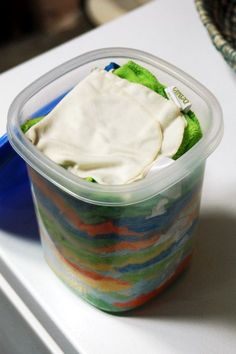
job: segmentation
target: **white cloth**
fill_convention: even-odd
[[[48,157],[58,164],[67,168],[73,173],[83,178],[90,176],[94,178],[98,183],[103,184],[117,185],[129,183],[143,177],[151,167],[154,161],[159,155],[172,156],[177,150],[182,140],[186,120],[180,115],[179,109],[175,104],[142,85],[129,82],[103,70],[95,69],[83,80],[41,121],[29,129],[26,135],[37,148]]]

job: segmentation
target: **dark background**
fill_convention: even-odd
[[[0,0],[0,73],[56,46],[85,32],[143,4],[151,0]]]
[[[35,56],[87,31],[96,26],[96,24],[89,20],[86,14],[85,7],[85,1],[75,0],[0,0],[0,73],[22,62]]]

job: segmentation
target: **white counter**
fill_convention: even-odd
[[[9,105],[14,97],[22,88],[53,67],[73,57],[92,49],[113,46],[131,47],[144,50],[173,63],[200,81],[214,93],[220,102],[224,111],[225,133],[221,145],[208,160],[204,185],[200,224],[194,258],[191,267],[173,286],[147,305],[128,314],[119,316],[110,315],[98,310],[81,300],[61,282],[48,267],[44,261],[39,240],[35,238],[20,237],[0,230],[0,253],[2,260],[0,264],[3,275],[32,312],[65,353],[77,352],[85,354],[163,354],[236,353],[236,178],[236,98],[235,91],[236,77],[213,46],[199,18],[193,2],[189,0],[158,0],[48,52],[5,73],[0,76],[0,135],[5,132],[6,116]]]

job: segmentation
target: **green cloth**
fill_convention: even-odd
[[[95,179],[92,177],[86,177],[85,180],[89,182],[96,183],[97,183]]]
[[[201,129],[200,124],[194,112],[190,111],[184,115],[187,122],[187,125],[185,129],[183,139],[181,144],[178,150],[174,156],[172,158],[175,160],[179,158],[181,156],[196,144],[202,137],[202,133]]]
[[[166,86],[165,86],[158,81],[154,75],[145,68],[132,61],[130,61],[125,64],[112,72],[121,78],[126,79],[131,82],[138,83],[143,85],[153,90],[162,96],[167,98],[166,94],[164,90]],[[184,133],[183,139],[181,144],[177,152],[172,158],[175,160],[177,159],[185,153],[201,139],[202,135],[200,124],[194,112],[190,111],[184,114],[187,124]]]
[[[121,78],[127,79],[128,81],[141,84],[147,87],[161,95],[165,97],[167,97],[165,92],[164,90],[166,87],[158,81],[156,77],[153,74],[143,67],[132,61],[128,61],[127,63],[112,72]]]
[[[21,125],[21,129],[24,134],[34,125],[40,121],[44,118],[44,116],[40,116],[42,117],[39,117],[27,120],[26,122]]]

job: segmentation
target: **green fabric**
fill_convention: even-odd
[[[181,156],[196,144],[202,137],[202,133],[200,125],[198,120],[194,112],[190,111],[184,115],[187,122],[187,125],[185,129],[183,139],[181,144],[177,152],[176,153],[173,157],[174,160],[178,159]]]
[[[96,183],[97,183],[95,179],[92,177],[86,177],[85,180],[89,182]]]
[[[39,117],[27,120],[26,122],[21,125],[21,129],[24,134],[34,125],[40,121],[45,117],[43,116],[41,117]]]
[[[167,98],[166,94],[164,90],[166,86],[165,86],[158,81],[155,76],[146,69],[130,60],[129,62],[125,64],[119,68],[113,71],[113,73],[121,78],[126,79],[131,82],[138,83],[143,85],[153,90],[164,97]],[[184,115],[187,123],[184,133],[183,139],[181,145],[176,153],[172,158],[175,160],[177,159],[185,153],[201,139],[202,135],[200,124],[194,112],[190,111]]]
[[[127,79],[128,81],[141,84],[147,87],[161,95],[165,97],[167,97],[164,90],[166,86],[165,86],[159,82],[153,74],[143,67],[132,61],[128,61],[127,63],[117,69],[113,71],[113,73],[121,78]]]

